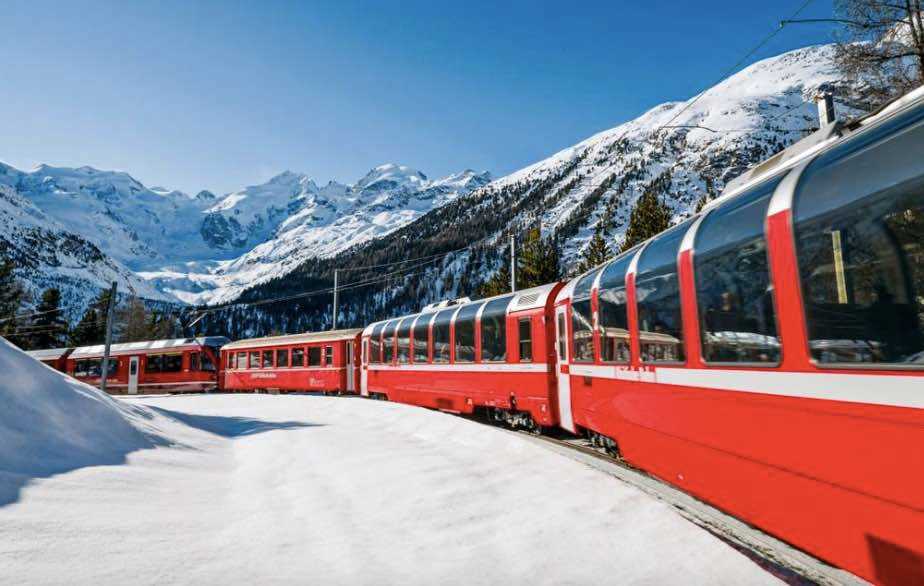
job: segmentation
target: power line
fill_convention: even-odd
[[[472,248],[476,244],[472,244],[467,246],[441,253],[415,258],[374,265],[368,265],[356,267],[348,267],[342,268],[338,267],[338,271],[352,271],[378,268],[412,262],[420,260],[428,259],[445,256]]]
[[[52,313],[64,311],[64,308],[58,308],[50,310],[28,314],[15,315],[4,319],[0,319],[0,323],[4,323],[20,319],[24,319]]]
[[[711,86],[698,94],[676,113],[663,125],[656,130],[654,134],[659,134],[661,130],[670,125],[682,114],[696,103],[713,87],[724,80],[737,70],[740,66],[778,34],[786,26],[787,22],[794,19],[811,4],[812,0],[805,0],[801,6],[787,19],[780,21],[780,26],[765,37],[751,49],[731,67],[723,73],[719,79]]]

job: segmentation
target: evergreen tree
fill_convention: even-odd
[[[510,280],[509,259],[502,263],[498,271],[487,281],[480,286],[477,291],[479,297],[484,298],[499,295],[510,292]]]
[[[582,274],[604,263],[613,256],[607,242],[604,230],[598,225],[591,240],[582,252],[582,257],[577,269],[577,274]]]
[[[117,320],[120,325],[120,329],[118,340],[121,343],[143,341],[151,339],[148,320],[149,320],[148,310],[142,301],[137,296],[133,296],[117,311]]]
[[[18,316],[21,312],[26,293],[20,282],[15,275],[13,262],[5,257],[0,263],[0,335],[13,337],[13,342],[17,342],[16,336],[12,336],[20,326]]]
[[[637,201],[631,213],[629,222],[621,252],[626,251],[670,227],[671,211],[660,199],[654,190],[648,189]]]
[[[70,345],[75,346],[97,345],[105,342],[105,323],[111,292],[108,288],[101,291],[100,295],[89,306],[76,326],[70,332]]]
[[[57,348],[66,345],[68,334],[68,325],[61,307],[61,294],[57,288],[49,288],[43,292],[40,303],[35,308],[35,315],[30,324],[30,329],[33,333],[28,336],[28,346],[36,349]]]
[[[559,280],[561,276],[559,264],[559,252],[557,243],[553,238],[545,239],[538,228],[533,228],[529,232],[519,255],[517,265],[517,289],[523,289],[538,286]]]

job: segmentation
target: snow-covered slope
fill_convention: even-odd
[[[273,278],[284,276],[309,258],[327,257],[398,229],[433,209],[437,208],[488,183],[491,175],[468,170],[432,182],[423,173],[406,166],[387,164],[375,168],[353,185],[330,182],[320,189],[308,176],[286,172],[261,185],[249,187],[228,195],[207,210],[203,226],[203,237],[216,247],[231,249],[244,247],[250,249],[236,258],[214,262],[191,262],[139,273],[164,290],[187,302],[214,303],[233,299],[244,289]]]
[[[21,501],[0,509],[0,573],[7,583],[50,584],[284,584],[446,586],[599,584],[768,586],[782,583],[728,544],[683,518],[672,507],[606,474],[520,436],[446,414],[393,403],[308,396],[222,395],[131,399],[153,416],[152,423],[182,446],[135,452],[125,465],[89,468],[35,483],[24,490]]]
[[[110,465],[124,463],[127,453],[166,442],[144,425],[143,410],[120,402],[96,389],[43,365],[0,337],[0,371],[3,375],[0,387],[0,508],[17,500],[21,489],[32,480],[88,466]]]

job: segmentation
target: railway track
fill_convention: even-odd
[[[587,439],[576,437],[559,437],[500,427],[509,433],[514,433],[574,460],[617,478],[670,505],[685,518],[711,533],[748,557],[767,571],[783,581],[794,586],[818,585],[829,586],[869,586],[868,582],[844,570],[832,566],[718,509],[643,472],[591,445]],[[487,421],[478,419],[484,424],[499,427]]]

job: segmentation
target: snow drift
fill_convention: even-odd
[[[144,419],[150,416],[145,409],[120,403],[96,389],[49,368],[0,338],[0,371],[3,375],[0,385],[0,507],[16,501],[21,488],[32,479],[44,477],[88,466],[122,464],[130,452],[164,443],[163,439],[144,427]]]

